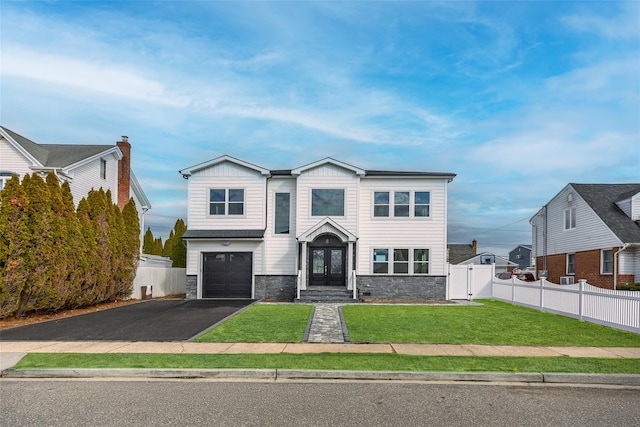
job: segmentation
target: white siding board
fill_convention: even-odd
[[[268,181],[267,224],[265,235],[265,247],[264,268],[265,274],[272,274],[276,275],[280,274],[293,275],[297,273],[297,250],[298,244],[296,238],[296,182],[294,178],[284,179],[272,179]],[[290,193],[290,230],[289,234],[274,234],[275,208],[275,193]]]
[[[446,180],[440,179],[362,179],[360,187],[360,216],[357,265],[357,274],[371,274],[372,264],[372,249],[377,248],[430,248],[430,275],[441,275],[446,274],[445,264],[446,260]],[[373,218],[373,195],[374,191],[430,191],[430,218]]]
[[[99,190],[101,187],[104,191],[111,190],[112,202],[117,203],[118,162],[114,156],[109,156],[105,158],[107,164],[106,175],[106,179],[100,178],[100,160],[97,159],[72,170],[72,179],[70,183],[71,190],[74,200],[76,206],[82,198],[86,198],[91,190]]]
[[[16,151],[14,147],[5,140],[3,138],[0,142],[0,171],[17,173],[22,180],[25,174],[32,172],[30,168],[31,164],[23,155]]]
[[[265,229],[265,192],[266,178],[254,172],[253,176],[231,177],[221,177],[193,176],[189,178],[188,193],[188,223],[190,229],[210,230],[215,229]],[[212,216],[208,215],[209,203],[209,190],[213,188],[221,188],[225,189],[236,188],[245,190],[245,214],[241,216],[229,215]]]
[[[324,219],[324,216],[311,216],[311,193],[312,189],[328,188],[345,190],[345,216],[332,216],[331,218],[342,227],[356,235],[358,231],[358,201],[359,197],[358,190],[358,177],[352,173],[349,174],[343,173],[339,176],[317,176],[304,172],[297,180],[297,208],[296,212],[297,220],[297,224],[296,235],[299,235],[316,225]],[[332,168],[326,166],[310,170],[312,171],[321,170],[326,172]],[[345,170],[341,168],[333,168],[343,172]]]
[[[577,252],[603,248],[608,248],[620,246],[620,242],[599,217],[571,186],[567,186],[548,204],[547,245],[547,255]],[[564,211],[570,207],[576,207],[576,229],[564,230]],[[573,193],[573,202],[569,204],[567,197],[569,193]]]

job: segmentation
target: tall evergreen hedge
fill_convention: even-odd
[[[131,292],[139,256],[140,225],[135,204],[132,198],[122,211],[111,200],[111,193],[93,189],[75,208],[68,182],[61,185],[55,174],[51,173],[43,180],[38,174],[26,175],[21,182],[16,176],[12,177],[0,192],[0,318],[11,316],[19,317],[32,311],[51,312],[67,308],[75,308],[128,297]]]

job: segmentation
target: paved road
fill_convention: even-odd
[[[314,382],[269,383],[265,382],[222,382],[195,380],[167,381],[103,381],[0,380],[0,411],[3,425],[39,426],[48,425],[83,426],[88,425],[117,426],[136,426],[145,425],[182,426],[214,425],[225,426],[291,425],[310,426],[418,426],[427,425],[450,426],[625,426],[640,425],[640,390],[636,389],[473,384]]]
[[[161,342],[186,340],[201,332],[221,320],[252,303],[248,300],[151,300],[86,314],[0,331],[0,341],[154,341]]]

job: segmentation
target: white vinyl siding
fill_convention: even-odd
[[[604,248],[617,247],[621,245],[619,240],[572,187],[568,185],[547,204],[547,255],[579,252]],[[535,234],[533,239],[535,256],[544,256],[544,239],[542,234],[544,226],[544,208],[532,220]],[[576,226],[572,229],[565,229],[565,210],[575,207]],[[570,206],[567,200],[568,193],[573,193],[573,199]]]
[[[272,274],[293,275],[297,274],[297,259],[298,243],[296,239],[296,218],[295,214],[296,210],[296,190],[295,179],[291,178],[273,178],[268,181],[269,185],[268,194],[268,212],[269,218],[267,222],[267,229],[265,233],[265,243],[264,274]],[[290,211],[291,213],[289,226],[290,230],[288,234],[279,234],[275,233],[275,193],[286,193],[290,194]]]
[[[106,179],[100,178],[100,159],[97,159],[72,170],[72,179],[70,183],[71,190],[76,206],[82,198],[86,198],[90,190],[97,190],[101,188],[105,191],[111,190],[112,202],[117,204],[118,190],[117,184],[118,174],[118,160],[112,156],[105,158],[106,162]]]
[[[30,169],[31,163],[23,156],[15,150],[13,146],[3,139],[0,139],[0,171],[7,172],[12,172],[18,174],[21,180],[26,173],[31,174],[32,170]]]
[[[296,217],[298,221],[297,226],[297,235],[318,224],[325,216],[313,216],[311,210],[312,206],[311,199],[313,189],[343,189],[345,203],[343,216],[331,216],[339,225],[357,236],[358,222],[359,177],[351,171],[332,165],[324,165],[303,172],[297,179],[297,187],[296,191],[297,199]]]
[[[374,249],[395,248],[429,248],[429,275],[446,275],[446,201],[447,179],[403,178],[392,178],[366,177],[361,180],[360,185],[359,235],[357,244],[356,273],[360,275],[372,273],[372,254]],[[419,192],[429,192],[430,202],[430,217],[404,218],[398,219],[391,217],[377,217],[373,216],[374,196],[375,192],[408,191],[412,193]]]
[[[208,230],[265,229],[265,194],[266,178],[255,171],[227,162],[194,173],[189,179],[188,190],[188,216],[187,221],[189,229]],[[209,215],[209,201],[210,189],[244,189],[244,215]],[[230,174],[226,177],[224,173]]]

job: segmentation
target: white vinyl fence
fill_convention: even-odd
[[[495,264],[485,265],[470,264],[466,265],[453,265],[449,264],[449,270],[447,292],[447,300],[459,299],[470,300],[476,298],[492,298],[492,284],[495,273]]]
[[[136,276],[134,280],[133,289],[131,296],[134,299],[143,299],[142,291],[142,287],[145,287],[148,295],[151,287],[151,297],[161,297],[173,295],[186,294],[186,269],[182,268],[146,267],[138,267]]]
[[[505,280],[493,278],[493,298],[495,299],[554,313],[637,333],[640,333],[640,292],[628,291],[617,291],[599,288],[587,284],[585,279],[576,284],[570,285],[559,285],[551,283],[543,279],[535,282],[524,282],[517,279]]]

